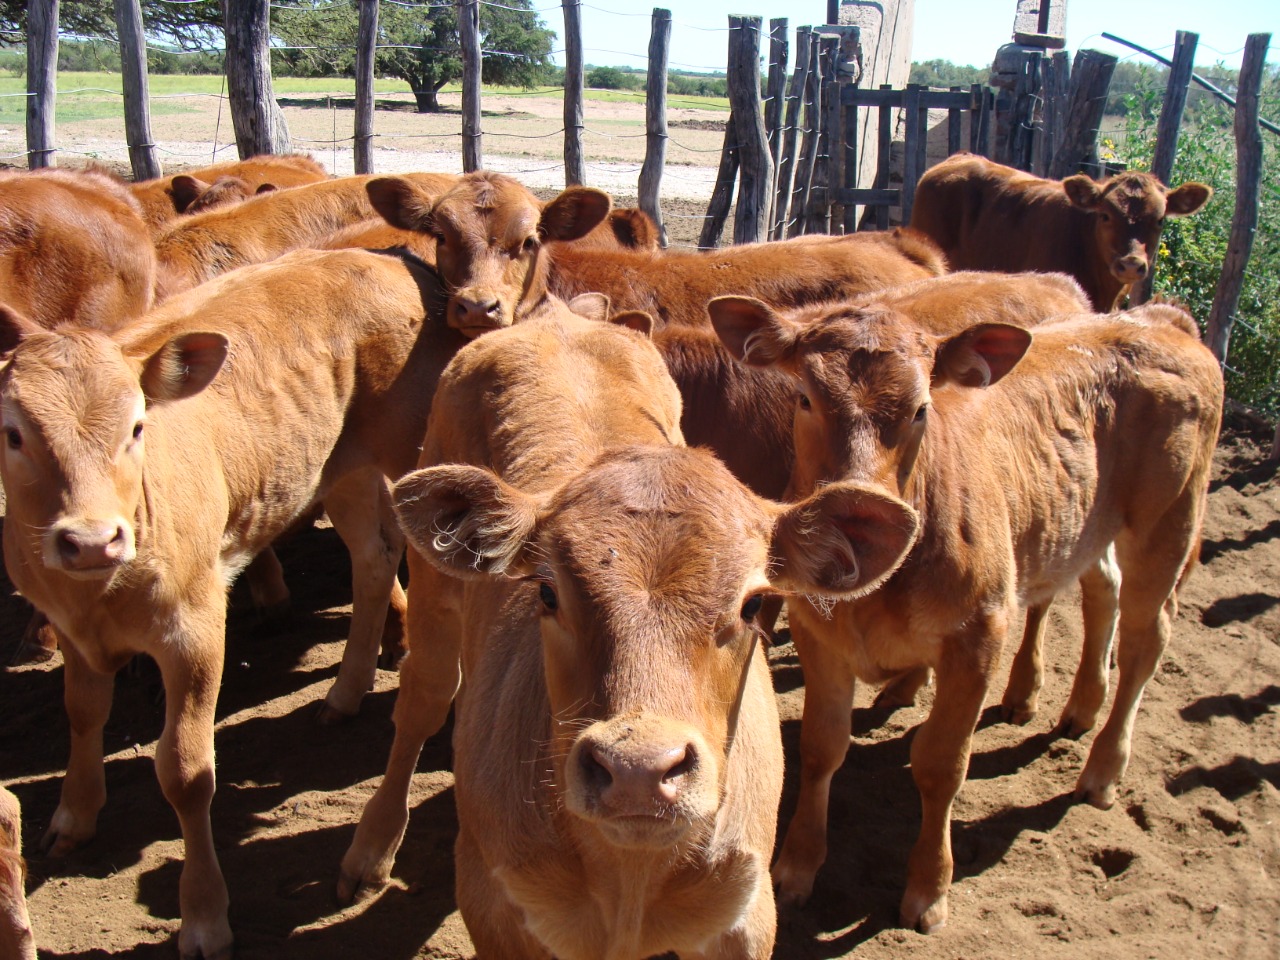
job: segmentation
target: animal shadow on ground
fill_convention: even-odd
[[[1253,758],[1237,755],[1232,760],[1211,768],[1200,766],[1192,767],[1172,778],[1165,785],[1171,796],[1178,797],[1198,787],[1205,786],[1214,790],[1227,800],[1233,802],[1256,790],[1263,782],[1269,783],[1273,788],[1280,789],[1280,762],[1264,763]]]
[[[1204,541],[1201,547],[1200,562],[1207,564],[1224,553],[1245,551],[1256,545],[1273,540],[1280,536],[1280,520],[1272,520],[1262,528],[1250,531],[1242,537],[1223,538],[1218,540]]]
[[[1202,697],[1179,710],[1181,718],[1190,722],[1203,723],[1214,717],[1228,716],[1236,718],[1246,723],[1251,723],[1260,717],[1272,712],[1273,707],[1280,705],[1280,687],[1272,683],[1248,698],[1235,693]]]

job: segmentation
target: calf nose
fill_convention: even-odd
[[[1117,263],[1116,273],[1119,279],[1128,282],[1133,282],[1144,279],[1148,270],[1148,263],[1145,257],[1131,255],[1121,258]]]
[[[65,568],[75,570],[84,570],[118,565],[129,558],[131,551],[130,539],[124,526],[118,522],[106,521],[89,521],[61,527],[54,531],[54,540],[58,556]]]
[[[595,794],[599,802],[616,812],[652,813],[654,803],[673,804],[679,799],[686,784],[698,767],[698,753],[691,743],[673,745],[641,744],[626,740],[615,743],[595,745],[581,753],[584,780],[589,791]]]
[[[459,327],[490,326],[495,327],[501,326],[501,303],[497,298],[475,299],[455,297],[453,309],[456,322]]]

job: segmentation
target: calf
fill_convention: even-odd
[[[151,305],[157,263],[138,203],[120,181],[97,172],[49,169],[29,172],[0,172],[0,300],[46,329],[62,324],[90,324],[110,329],[146,311]]]
[[[618,311],[645,310],[664,324],[706,326],[706,303],[715,295],[749,293],[781,307],[856,296],[872,290],[944,273],[946,263],[932,242],[909,231],[819,238],[734,247],[705,253],[585,249],[577,244],[551,242],[577,239],[596,226],[609,208],[609,196],[586,188],[571,188],[544,206],[516,181],[499,174],[482,172],[463,176],[454,188],[436,199],[397,177],[378,182],[377,210],[396,227],[430,234],[437,240],[437,266],[451,290],[450,322],[471,335],[513,324],[550,294],[569,299],[591,291],[607,294]]]
[[[341,228],[375,216],[365,187],[373,178],[365,175],[320,182],[258,195],[238,205],[211,210],[176,221],[155,238],[155,249],[158,262],[157,297],[160,301],[245,264],[265,262],[291,250],[309,247]],[[457,179],[453,174],[408,174],[405,178],[428,197],[440,193]]]
[[[952,268],[1008,271],[1061,271],[1078,279],[1097,312],[1114,310],[1135,283],[1142,281],[1154,264],[1164,218],[1194,214],[1212,197],[1212,188],[1194,181],[1169,190],[1152,174],[1131,171],[1097,182],[1081,174],[1059,181],[1045,180],[976,155],[955,154],[928,170],[918,183],[910,225],[928,235],[943,249]]]
[[[1076,794],[1103,808],[1110,806],[1127,763],[1136,706],[1169,635],[1175,588],[1195,555],[1224,393],[1219,365],[1193,335],[1191,318],[1169,306],[1152,306],[1121,315],[1061,320],[1029,331],[987,322],[942,336],[901,312],[872,303],[783,318],[758,301],[729,297],[711,303],[713,323],[729,350],[745,363],[777,366],[793,375],[797,388],[793,493],[802,496],[828,481],[851,477],[902,496],[921,513],[921,536],[901,569],[876,594],[829,609],[793,603],[790,623],[806,677],[800,797],[773,875],[784,900],[804,901],[825,856],[829,781],[846,756],[854,678],[875,683],[925,665],[938,675],[934,707],[911,744],[912,772],[921,795],[923,825],[910,858],[901,914],[904,924],[928,931],[945,922],[952,869],[949,823],[952,802],[966,774],[971,737],[1017,604],[1039,604],[1101,562],[1113,545],[1122,580],[1119,602],[1119,682],[1113,707],[1078,782]],[[1092,728],[1106,696],[1111,589],[1091,591],[1086,577],[1086,637],[1081,669],[1062,719],[1075,735]]]
[[[710,456],[681,446],[678,396],[655,351],[635,333],[570,317],[528,323],[480,338],[463,350],[442,379],[421,463],[451,462],[409,474],[396,487],[396,511],[412,543],[410,643],[395,712],[397,732],[385,779],[369,804],[343,864],[340,896],[386,882],[407,819],[406,792],[421,744],[443,721],[458,685],[455,748],[457,901],[480,957],[636,960],[669,951],[710,958],[770,957],[776,923],[768,865],[783,771],[778,719],[754,617],[769,587],[843,597],[870,589],[894,567],[914,536],[915,514],[896,499],[838,483],[803,504],[784,509],[753,497]]]
[[[26,866],[21,855],[21,812],[17,797],[0,785],[0,956],[8,960],[36,960],[36,952],[25,899],[25,884]]]
[[[263,187],[288,188],[330,179],[323,167],[310,156],[301,154],[263,155],[216,165],[175,175],[129,184],[128,188],[141,205],[143,218],[155,234],[180,215],[210,206],[209,199],[193,208],[219,180],[230,179],[244,186],[237,199],[246,199]]]
[[[9,311],[0,311],[0,411],[4,441],[0,464],[8,504],[3,533],[6,570],[17,588],[49,616],[62,638],[72,747],[60,803],[44,841],[58,854],[93,836],[105,795],[101,732],[110,709],[113,673],[134,653],[147,652],[159,665],[166,691],[166,722],[156,752],[156,774],[181,823],[186,853],[179,893],[183,923],[178,943],[184,955],[211,958],[230,948],[226,895],[208,818],[214,786],[213,714],[222,669],[226,588],[246,562],[319,501],[352,554],[353,608],[350,635],[338,677],[326,698],[325,717],[354,713],[373,678],[379,640],[402,549],[384,477],[397,477],[414,467],[437,377],[464,339],[443,323],[443,295],[433,274],[409,261],[363,251],[301,252],[218,279],[170,302],[115,336],[81,328],[45,333]]]

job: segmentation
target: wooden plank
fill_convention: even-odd
[[[26,108],[26,130],[28,165],[30,169],[56,166],[54,139],[55,134],[56,92],[58,49],[58,0],[48,0],[48,2],[31,4],[28,10],[27,59],[28,94]]]
[[[875,188],[888,190],[891,160],[892,135],[893,131],[892,106],[887,103],[879,106],[878,131],[878,164],[875,181]],[[866,200],[867,205],[875,205],[876,227],[881,230],[888,230],[890,215],[889,204]],[[893,206],[898,206],[901,201],[901,190],[894,190]]]
[[[225,67],[227,80],[227,93],[240,159],[262,154],[281,154],[290,152],[291,146],[285,117],[274,96],[270,58],[269,0],[224,0],[224,30],[226,45]]]
[[[1018,0],[1013,27],[1013,38],[1016,43],[1043,48],[1060,49],[1065,48],[1066,28],[1066,0]]]
[[[839,233],[844,221],[844,206],[835,202],[834,195],[838,188],[843,186],[846,150],[842,135],[842,121],[843,109],[840,102],[839,85],[835,79],[824,83],[824,104],[827,145],[826,152],[826,172],[824,196],[822,200],[827,212],[825,233]]]
[[[463,168],[466,173],[482,169],[481,88],[482,57],[479,24],[479,0],[457,0],[458,27],[462,57],[462,146]]]
[[[1259,101],[1267,51],[1271,38],[1269,32],[1248,35],[1238,82],[1234,128],[1236,143],[1236,197],[1230,237],[1207,326],[1205,342],[1218,360],[1225,363],[1228,353],[1231,332],[1257,227],[1262,164],[1262,140],[1259,122]]]
[[[731,109],[734,114],[739,143],[739,186],[733,234],[735,244],[763,241],[768,238],[773,168],[763,116],[759,77],[759,63],[763,19],[759,17],[730,16],[730,46],[727,70],[727,83]]]
[[[660,197],[660,185],[664,168],[668,138],[667,115],[668,63],[672,19],[670,10],[655,7],[652,14],[646,86],[646,151],[638,182],[638,202],[641,210],[650,216],[659,227],[661,247],[668,246],[667,232],[661,216]]]
[[[581,0],[561,0],[565,29],[565,52],[564,99],[563,107],[565,180],[566,186],[586,184],[586,177],[582,138],[584,126],[584,66],[581,18]]]
[[[904,142],[904,163],[901,208],[901,223],[909,224],[916,183],[923,172],[917,147],[918,142],[927,135],[927,124],[921,124],[921,111],[919,103],[920,84],[908,84],[904,101],[904,110],[906,126]]]
[[[1097,136],[1106,103],[1109,86],[1117,61],[1115,56],[1087,49],[1078,52],[1071,73],[1071,91],[1062,142],[1050,163],[1048,174],[1051,179],[1062,179],[1079,171],[1082,165],[1097,165]]]
[[[948,108],[948,136],[947,155],[950,156],[960,151],[961,147],[962,125],[962,110],[960,106]],[[950,88],[954,92],[960,92],[961,88],[957,86]],[[968,99],[966,94],[964,99]]]
[[[856,108],[842,105],[840,126],[843,157],[841,163],[842,174],[839,183],[841,190],[851,190],[857,187],[858,165],[858,117]],[[858,210],[856,204],[849,204],[841,200],[843,211],[842,232],[846,234],[855,232],[857,228]]]
[[[374,173],[373,152],[373,123],[375,107],[374,79],[379,9],[379,2],[375,1],[359,4],[356,58],[354,124],[354,169],[356,174],[370,174]]]
[[[162,172],[151,131],[148,98],[147,56],[140,0],[114,0],[114,11],[120,45],[122,82],[125,112],[125,127],[131,166],[135,181],[158,178]]]
[[[796,64],[790,80],[786,98],[785,121],[782,133],[782,144],[778,164],[771,239],[780,239],[785,234],[795,168],[797,135],[801,104],[808,74],[811,48],[810,39],[811,27],[803,26],[796,30]]]
[[[735,118],[732,111],[725,127],[724,141],[717,176],[698,243],[699,248],[706,249],[718,247],[732,202],[736,178],[739,166],[739,158]]]

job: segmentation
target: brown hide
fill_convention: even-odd
[[[842,571],[855,529],[864,533],[856,592],[890,570],[913,534],[914,518],[901,504],[837,484],[823,499],[787,511],[753,497],[707,454],[680,447],[679,398],[655,351],[636,333],[568,316],[525,323],[478,338],[459,354],[441,381],[423,452],[423,466],[396,486],[397,513],[411,540],[410,646],[396,707],[397,737],[385,779],[367,808],[343,866],[342,896],[385,883],[405,824],[405,790],[422,740],[442,724],[461,674],[454,739],[459,822],[457,900],[480,957],[641,958],[674,950],[688,956],[764,958],[771,953],[775,921],[767,870],[781,782],[781,748],[767,669],[751,620],[771,576],[785,589],[831,590],[820,570]]]
[[[1081,174],[1062,181],[1047,180],[970,154],[956,154],[927,171],[919,182],[910,225],[928,235],[943,249],[953,269],[1063,272],[1076,277],[1097,312],[1112,311],[1134,283],[1144,279],[1155,258],[1164,217],[1192,215],[1212,196],[1212,188],[1192,181],[1170,191],[1149,173],[1125,172],[1098,183]]]
[[[316,249],[336,249],[359,248],[373,250],[400,248],[407,249],[429,265],[435,266],[436,243],[433,238],[423,233],[401,229],[388,224],[381,216],[340,229],[315,244]]]
[[[738,300],[713,304],[713,315],[731,350],[749,362],[780,366],[794,377],[801,397],[796,425],[796,494],[829,480],[853,478],[900,494],[921,512],[922,533],[906,563],[886,585],[870,596],[829,609],[794,603],[790,623],[807,679],[801,796],[774,873],[783,898],[806,899],[826,852],[826,798],[830,774],[842,763],[849,740],[848,711],[855,677],[875,683],[923,666],[937,672],[936,702],[912,744],[912,770],[922,799],[922,830],[910,858],[901,919],[926,931],[945,922],[952,865],[949,831],[951,806],[967,767],[970,740],[1016,607],[1041,603],[1081,575],[1084,594],[1086,637],[1080,670],[1062,724],[1077,734],[1092,728],[1106,695],[1108,658],[1117,615],[1113,578],[1123,579],[1118,611],[1120,676],[1115,703],[1080,777],[1076,794],[1101,807],[1111,806],[1128,758],[1136,704],[1169,635],[1173,593],[1196,547],[1222,402],[1222,378],[1216,361],[1169,306],[1145,307],[1125,314],[1061,319],[1028,331],[986,322],[943,336],[915,322],[910,313],[875,304],[835,308],[802,324],[773,314],[764,305]]]
[[[213,790],[213,712],[222,667],[226,587],[245,563],[319,501],[352,553],[354,610],[344,663],[325,703],[332,714],[353,714],[373,679],[378,645],[403,541],[391,513],[385,477],[396,478],[415,464],[436,380],[464,339],[443,324],[443,297],[433,273],[398,258],[361,251],[299,251],[268,264],[245,267],[170,301],[115,337],[81,329],[44,334],[8,314],[0,315],[0,351],[10,351],[0,372],[0,408],[6,440],[0,458],[7,502],[4,542],[6,570],[19,590],[47,614],[67,642],[63,645],[72,740],[62,797],[45,839],[59,854],[92,836],[105,799],[100,734],[110,708],[112,673],[135,652],[150,653],[160,667],[166,690],[166,719],[156,756],[157,776],[181,823],[186,852],[180,895],[182,953],[212,956],[230,946],[226,893],[210,832],[209,803]]]
[[[606,250],[658,250],[661,245],[661,235],[657,226],[649,215],[638,208],[613,208],[607,217],[574,243],[580,248]]]
[[[277,156],[264,155],[193,170],[165,177],[129,184],[128,188],[141,205],[143,218],[154,234],[158,234],[164,226],[176,219],[215,182],[222,178],[236,178],[245,185],[246,191],[240,200],[252,195],[261,187],[268,184],[277,188],[288,188],[330,179],[322,166],[308,155],[293,154]]]
[[[157,297],[160,301],[245,264],[265,262],[291,250],[308,247],[323,240],[337,230],[375,216],[365,189],[372,176],[358,176],[325,181],[257,195],[238,205],[212,210],[174,221],[154,239],[158,264]],[[453,174],[406,174],[404,178],[430,197],[446,189],[457,179]]]
[[[91,325],[110,330],[150,308],[157,266],[149,237],[137,204],[121,182],[98,172],[53,170],[0,173],[0,301],[47,329],[62,324]]]
[[[21,855],[21,812],[17,797],[0,785],[0,956],[8,960],[36,960],[36,952],[25,899],[25,887],[26,866]]]

